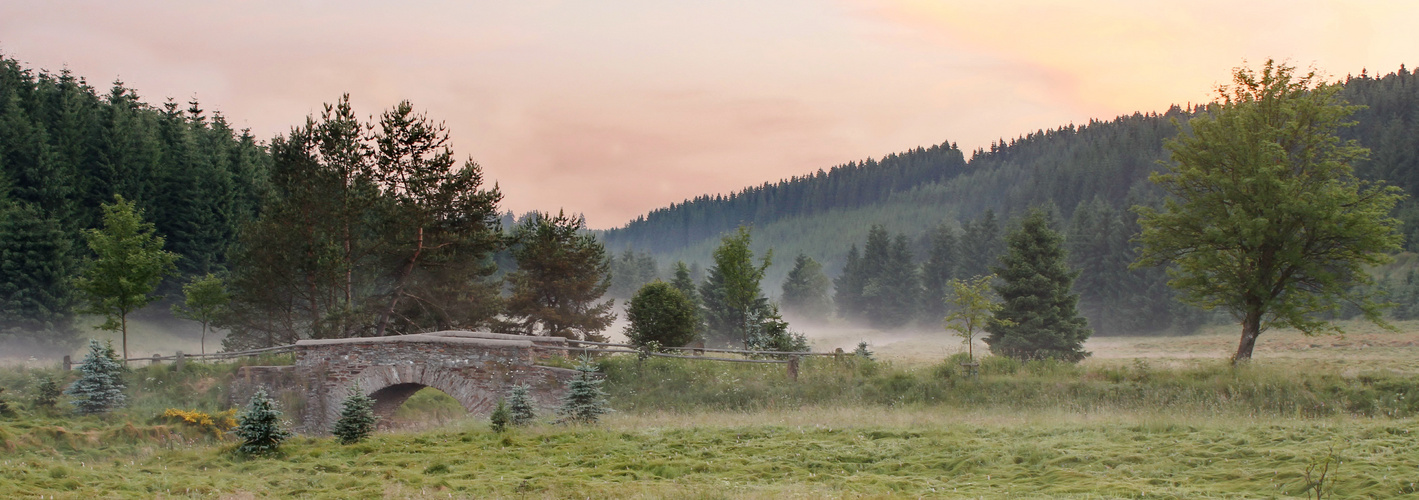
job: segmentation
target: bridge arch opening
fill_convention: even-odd
[[[376,391],[370,395],[375,401],[375,414],[380,417],[381,427],[393,429],[421,429],[441,426],[468,418],[472,415],[457,399],[437,388],[414,383],[392,385]]]

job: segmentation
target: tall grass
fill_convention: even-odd
[[[956,356],[936,365],[903,367],[887,362],[848,357],[840,361],[829,358],[804,359],[797,382],[787,379],[783,365],[761,365],[670,359],[607,358],[601,362],[614,408],[635,412],[761,411],[803,407],[862,406],[910,407],[937,406],[1028,411],[1061,410],[1079,413],[1145,410],[1197,415],[1237,415],[1318,417],[1338,415],[1402,418],[1419,413],[1419,377],[1377,372],[1348,378],[1332,371],[1299,371],[1291,366],[1252,365],[1232,367],[1222,362],[1187,368],[1155,369],[1140,359],[1131,366],[1082,366],[1050,361],[1022,362],[996,357],[983,358],[978,377],[965,375]]]

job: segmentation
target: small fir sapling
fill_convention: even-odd
[[[874,353],[868,349],[869,345],[867,342],[863,341],[858,344],[856,348],[853,352],[854,355],[865,358],[870,360],[873,359]]]
[[[558,413],[563,416],[561,422],[588,424],[595,423],[600,416],[610,411],[605,393],[600,387],[603,381],[595,375],[596,369],[590,362],[589,358],[583,357],[576,369],[580,373],[568,382],[565,395]]]
[[[32,401],[32,406],[36,409],[51,409],[55,407],[62,392],[57,382],[51,377],[47,375],[37,375],[37,380],[35,392]]]
[[[341,444],[354,444],[363,440],[374,430],[377,420],[373,410],[374,400],[361,390],[357,382],[350,388],[348,396],[343,403],[341,415],[335,424],[332,432],[338,439]]]
[[[253,395],[245,412],[240,416],[235,434],[243,440],[237,451],[247,455],[263,455],[276,452],[281,442],[291,437],[292,433],[285,429],[280,421],[281,412],[275,408],[273,402],[263,388]]]
[[[530,392],[530,388],[526,385],[515,385],[510,389],[507,399],[507,403],[510,416],[509,423],[514,426],[524,426],[533,423],[537,417],[536,412],[536,408],[531,399]]]
[[[505,400],[500,399],[497,405],[490,416],[490,426],[491,430],[497,433],[503,433],[511,422],[511,418],[509,410]]]
[[[75,410],[81,414],[93,414],[105,412],[125,406],[126,398],[123,392],[126,387],[122,379],[123,366],[118,361],[111,342],[102,344],[96,340],[91,340],[89,352],[79,367],[80,377],[63,392],[72,397]]]

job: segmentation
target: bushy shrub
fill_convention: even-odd
[[[661,346],[678,347],[684,346],[694,341],[698,335],[699,319],[696,305],[680,291],[669,284],[659,281],[655,281],[642,287],[631,300],[627,308],[626,315],[629,323],[624,332],[630,343],[639,347],[648,345],[653,342]]]
[[[236,427],[235,409],[218,413],[214,415],[195,410],[185,410],[174,408],[168,408],[160,415],[159,419],[198,429],[209,434],[218,439],[223,439],[226,433]]]

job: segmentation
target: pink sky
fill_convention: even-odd
[[[948,1],[908,0],[876,2],[815,0],[703,1],[331,2],[304,1],[200,2],[176,1],[0,2],[0,52],[36,68],[72,70],[101,88],[119,77],[150,102],[193,97],[264,139],[283,132],[347,91],[360,114],[374,114],[405,98],[449,126],[457,155],[476,159],[505,193],[504,209],[584,212],[593,228],[613,227],[657,207],[705,193],[725,193],[854,160],[951,140],[968,150],[1030,131],[1208,99],[1234,66],[1273,57],[1335,74],[1395,71],[1419,45],[1419,3],[1406,1]]]

